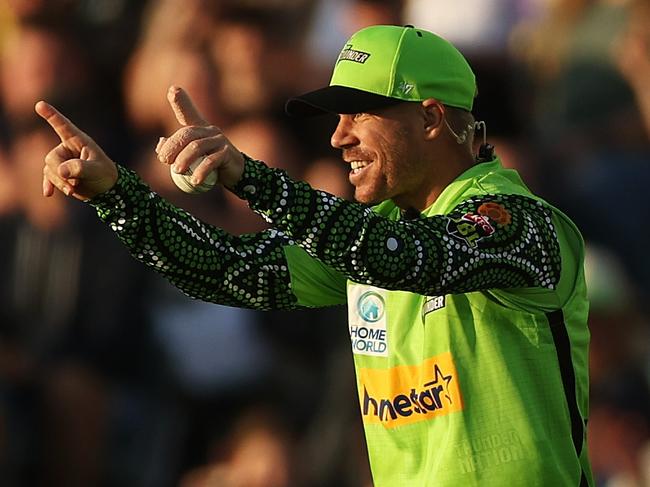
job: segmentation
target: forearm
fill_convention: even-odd
[[[465,230],[463,218],[467,213],[473,216],[484,201],[471,200],[455,214],[410,220],[392,221],[377,214],[371,209],[313,189],[305,183],[292,181],[281,171],[270,169],[256,161],[247,161],[244,176],[234,191],[249,202],[251,207],[313,256],[355,281],[389,289],[409,291],[430,295],[494,288],[539,286],[553,288],[559,280],[558,246],[550,220],[550,212],[532,200],[520,197],[492,196],[490,201],[501,202],[513,211],[512,222],[499,228],[495,225],[489,238],[480,237],[480,245],[470,239],[465,242],[456,227]],[[538,252],[529,251],[536,242],[539,246]],[[470,219],[466,225],[475,225]]]
[[[296,307],[296,299],[291,290],[289,273],[283,247],[291,242],[276,230],[248,236],[235,237],[218,228],[205,224],[184,211],[175,207],[150,190],[134,173],[120,166],[118,183],[109,191],[93,199],[90,204],[96,208],[100,218],[110,226],[134,257],[154,269],[191,297],[226,305],[259,309],[288,309]]]

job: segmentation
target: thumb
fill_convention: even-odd
[[[106,173],[105,165],[100,160],[91,158],[91,152],[85,145],[81,151],[80,158],[70,159],[58,166],[58,172],[59,176],[65,179],[94,180],[101,179]]]
[[[186,91],[179,87],[173,85],[168,89],[167,98],[178,122],[184,126],[193,125],[202,126],[206,126],[210,125],[200,114]]]
[[[87,145],[84,145],[81,149],[79,159],[70,159],[65,162],[60,164],[57,169],[59,176],[66,179],[71,178],[82,178],[84,172],[84,164],[89,158],[89,150]]]
[[[60,177],[66,179],[90,179],[91,168],[88,166],[92,166],[92,161],[90,161],[79,159],[70,159],[59,165],[57,170]]]

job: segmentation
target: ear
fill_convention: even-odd
[[[432,140],[438,137],[442,133],[444,117],[444,108],[440,102],[433,98],[429,98],[421,102],[421,106],[424,114],[424,135],[426,140]]]

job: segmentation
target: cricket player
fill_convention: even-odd
[[[205,224],[159,197],[134,173],[113,162],[92,139],[47,103],[39,102],[35,108],[59,135],[62,142],[45,157],[43,194],[50,195],[57,189],[92,206],[137,259],[159,272],[190,296],[222,304],[260,309],[320,307],[347,302],[360,405],[375,486],[416,486],[593,486],[585,435],[588,406],[588,311],[583,270],[584,245],[579,231],[566,215],[532,193],[514,170],[506,169],[486,143],[474,154],[474,119],[471,112],[477,90],[474,74],[461,53],[445,39],[411,26],[372,26],[355,33],[345,44],[336,63],[329,86],[290,100],[286,111],[297,117],[329,112],[340,116],[330,143],[341,151],[358,202],[349,202],[311,187],[238,151],[218,128],[201,118],[184,90],[172,87],[167,95],[181,128],[161,140],[156,149],[160,160],[182,174],[199,157],[203,158],[191,181],[199,185],[213,170],[222,186],[248,202],[250,208],[271,223],[271,230],[238,238]]]

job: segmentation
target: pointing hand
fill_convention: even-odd
[[[36,112],[47,121],[62,141],[46,155],[43,176],[43,196],[52,196],[55,187],[67,195],[85,201],[112,188],[117,180],[118,175],[116,165],[92,139],[77,127],[54,107],[43,101],[39,101],[35,106]]]
[[[193,184],[197,185],[204,181],[208,174],[213,171],[217,172],[218,181],[226,187],[234,187],[241,178],[244,168],[244,159],[242,155],[224,135],[220,129],[203,119],[194,105],[188,94],[181,87],[171,86],[168,92],[167,97],[171,107],[181,127],[168,138],[162,138],[155,149],[160,161],[167,164],[173,165],[173,171],[183,174],[196,159],[203,158],[202,162],[193,172]]]

